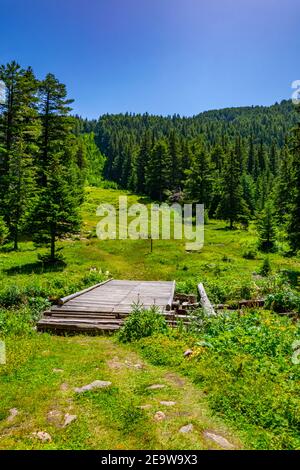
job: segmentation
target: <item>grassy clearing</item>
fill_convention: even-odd
[[[211,430],[225,437],[238,449],[242,446],[241,441],[223,424],[211,415],[202,392],[185,379],[166,368],[150,365],[127,347],[106,338],[77,337],[67,338],[33,334],[32,338],[8,338],[7,343],[9,357],[7,366],[2,366],[0,388],[1,397],[0,410],[0,449],[196,449],[219,448],[216,444],[206,439],[202,433],[206,430]],[[74,388],[89,383],[97,379],[111,381],[112,385],[109,389],[86,393],[79,396],[74,393]],[[51,442],[42,443],[31,434],[38,431],[48,432],[52,438]],[[61,427],[65,413],[77,415],[77,419],[66,428]],[[180,428],[189,423],[193,423],[194,431],[187,434],[178,433]],[[16,407],[20,413],[10,422],[6,420],[10,410]],[[167,417],[162,422],[155,421],[154,416],[157,411],[163,411]],[[154,384],[163,384],[165,388],[149,391],[147,387]],[[163,406],[160,401],[176,401],[174,406]],[[138,408],[145,405],[150,405],[145,409]],[[53,369],[63,369],[54,373]]]
[[[179,291],[194,291],[197,283],[203,281],[213,302],[228,302],[235,299],[259,297],[271,293],[275,295],[275,303],[295,302],[281,290],[288,284],[294,295],[298,293],[299,258],[284,257],[284,240],[280,241],[280,251],[269,256],[273,274],[267,278],[258,275],[265,257],[255,251],[256,234],[254,229],[227,231],[223,222],[213,221],[206,226],[204,249],[198,253],[187,253],[182,241],[153,241],[154,250],[151,254],[149,240],[100,241],[95,237],[96,209],[99,203],[117,203],[119,195],[128,193],[110,189],[88,188],[82,212],[84,222],[82,233],[74,239],[60,242],[67,264],[48,269],[37,261],[37,253],[44,253],[45,249],[36,249],[30,241],[23,241],[19,252],[15,253],[3,248],[0,254],[0,338],[6,341],[8,361],[6,366],[0,366],[0,448],[119,449],[174,449],[211,448],[215,445],[204,437],[203,431],[209,429],[224,436],[238,448],[300,448],[299,430],[299,366],[291,364],[292,342],[299,337],[299,328],[291,320],[263,311],[252,311],[241,317],[232,314],[188,335],[184,333],[153,336],[125,346],[111,339],[74,336],[63,338],[36,333],[32,328],[41,311],[47,307],[47,297],[62,296],[98,282],[110,275],[121,279],[176,280]],[[76,397],[73,387],[84,385],[96,379],[113,381],[112,389]],[[37,431],[48,431],[53,442],[41,443],[31,435]],[[66,413],[76,414],[79,418],[64,429],[60,425]],[[188,422],[194,425],[193,433],[183,435],[177,431]],[[160,422],[154,421],[153,416],[160,408],[168,418]],[[164,389],[149,392],[146,387],[152,383],[163,383]],[[9,409],[16,407],[20,412],[11,422],[7,421]],[[183,350],[192,346],[195,354],[189,359],[183,360]],[[176,406],[162,410],[160,400],[176,401]],[[145,361],[146,367],[137,370],[132,364]],[[138,196],[129,194],[129,203],[139,202]],[[143,410],[137,407],[146,404],[152,406]],[[64,371],[55,374],[54,368]]]
[[[16,285],[20,288],[29,286],[57,295],[75,291],[85,278],[87,283],[93,283],[93,279],[97,274],[90,273],[91,268],[110,273],[113,277],[122,279],[169,280],[175,279],[180,290],[195,290],[197,282],[204,282],[210,296],[216,302],[259,296],[274,290],[274,279],[263,279],[258,274],[265,258],[260,252],[252,259],[245,259],[242,254],[252,250],[256,242],[256,235],[254,227],[250,227],[249,231],[240,230],[230,231],[226,230],[224,222],[212,221],[205,228],[205,246],[200,253],[186,253],[184,242],[179,240],[153,240],[153,253],[150,253],[150,240],[112,240],[100,241],[95,234],[96,225],[100,218],[96,216],[96,209],[100,203],[117,204],[119,195],[129,195],[129,204],[146,201],[124,191],[96,188],[87,188],[86,200],[82,209],[82,215],[84,222],[81,235],[70,241],[60,242],[66,261],[66,266],[57,266],[49,270],[37,261],[37,254],[45,253],[45,249],[36,249],[30,241],[21,243],[19,253],[2,251],[0,255],[0,291],[8,286]],[[300,258],[288,258],[280,251],[269,256],[273,272],[285,272],[287,276],[297,277],[300,272]],[[284,249],[284,240],[279,244]]]

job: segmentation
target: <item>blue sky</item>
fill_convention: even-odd
[[[299,62],[300,40],[299,28],[300,10],[300,0],[59,0],[0,0],[0,64],[14,59],[24,66],[31,65],[40,79],[50,71],[67,85],[70,97],[75,99],[74,110],[83,116],[92,118],[104,113],[133,112],[139,113],[193,115],[205,110],[225,107],[262,104],[268,105],[291,97],[291,82],[300,78]]]

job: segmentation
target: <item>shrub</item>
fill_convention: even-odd
[[[2,245],[6,240],[9,234],[9,231],[7,226],[3,218],[4,217],[0,217],[0,245]]]
[[[90,270],[90,272],[84,276],[83,280],[82,281],[84,287],[92,286],[92,285],[100,283],[104,281],[108,278],[109,274],[110,273],[103,273],[101,269],[98,270],[96,269],[92,270]]]
[[[242,256],[245,259],[252,260],[256,259],[257,255],[257,250],[254,248],[249,247],[243,251]]]
[[[150,336],[160,333],[164,333],[168,330],[167,324],[163,315],[159,311],[157,307],[152,307],[148,310],[144,308],[142,304],[136,303],[138,304],[133,304],[132,311],[126,320],[123,326],[118,333],[118,337],[119,341],[125,343],[139,340],[139,339]]]
[[[11,285],[1,291],[0,292],[0,306],[5,307],[5,308],[10,307],[17,306],[25,302],[26,297],[25,297],[24,293],[19,287],[15,285]]]
[[[289,290],[284,290],[276,293],[268,295],[265,302],[265,307],[279,313],[288,312],[296,310],[296,311],[300,312],[300,296],[296,294]]]
[[[270,274],[272,270],[270,262],[269,257],[266,257],[261,268],[259,273],[263,276],[266,277]]]
[[[34,333],[33,332],[33,326],[32,317],[30,309],[24,307],[19,310],[0,310],[0,336],[5,337],[8,335],[22,336]]]
[[[170,335],[163,335],[158,335],[141,339],[138,343],[138,348],[141,353],[146,359],[150,360],[152,364],[156,365],[165,366],[179,366],[185,359],[183,353],[188,347],[185,339],[174,338]]]

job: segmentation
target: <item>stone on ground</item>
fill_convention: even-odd
[[[47,442],[47,441],[51,442],[52,440],[52,439],[49,433],[42,431],[38,431],[40,432],[36,432],[32,433],[32,435],[43,442]]]
[[[176,402],[174,401],[160,401],[160,404],[164,406],[172,406],[176,405]]]
[[[186,425],[180,428],[179,432],[182,433],[188,433],[193,431],[193,424],[190,424]]]
[[[68,413],[65,414],[65,418],[62,428],[63,426],[63,428],[67,426],[77,419],[77,415],[72,415]]]
[[[159,384],[154,384],[146,388],[149,390],[152,390],[161,389],[165,387],[165,385]]]
[[[13,408],[9,410],[9,414],[10,413],[8,417],[7,416],[7,421],[9,422],[13,421],[15,417],[19,414],[19,412],[17,408]]]
[[[161,421],[165,419],[166,417],[165,413],[161,411],[159,411],[155,413],[154,418],[155,421]]]
[[[204,431],[203,435],[208,439],[209,439],[213,441],[218,444],[218,445],[224,449],[234,449],[234,445],[230,443],[227,439],[222,436],[208,431]]]
[[[106,388],[110,386],[111,386],[112,382],[108,381],[97,380],[93,382],[82,387],[78,387],[73,390],[77,393],[82,393],[96,389]]]

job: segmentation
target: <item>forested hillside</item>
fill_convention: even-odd
[[[260,211],[264,208],[277,176],[281,174],[284,178],[290,180],[285,170],[289,163],[288,146],[289,132],[297,121],[297,113],[291,101],[283,101],[267,108],[260,106],[209,111],[189,118],[176,115],[171,117],[125,114],[101,116],[98,121],[77,120],[77,133],[94,132],[97,145],[107,158],[105,168],[105,177],[116,182],[122,187],[141,193],[145,193],[155,199],[164,200],[174,192],[184,191],[178,197],[186,200],[205,203],[210,216],[225,216],[226,208],[223,203],[227,196],[223,194],[225,182],[230,175],[234,175],[234,184],[243,200],[239,204],[233,219],[245,219],[254,215],[255,211]]]
[[[258,219],[261,250],[270,251],[276,248],[276,228],[282,228],[287,235],[291,249],[295,252],[300,248],[299,227],[299,125],[297,128],[297,108],[288,100],[269,107],[230,108],[217,111],[209,111],[190,118],[176,116],[170,117],[125,114],[101,116],[98,121],[88,121],[71,115],[71,101],[67,95],[67,89],[54,75],[48,74],[44,80],[38,80],[30,67],[25,70],[14,62],[0,67],[0,79],[4,83],[6,99],[0,105],[0,241],[13,240],[16,250],[20,236],[28,234],[38,243],[49,244],[51,261],[56,260],[55,243],[62,236],[76,232],[80,229],[79,207],[83,201],[84,184],[99,186],[103,178],[114,181],[120,188],[147,195],[153,200],[204,203],[207,216],[228,221],[230,229],[239,224],[246,228],[252,219]]]

